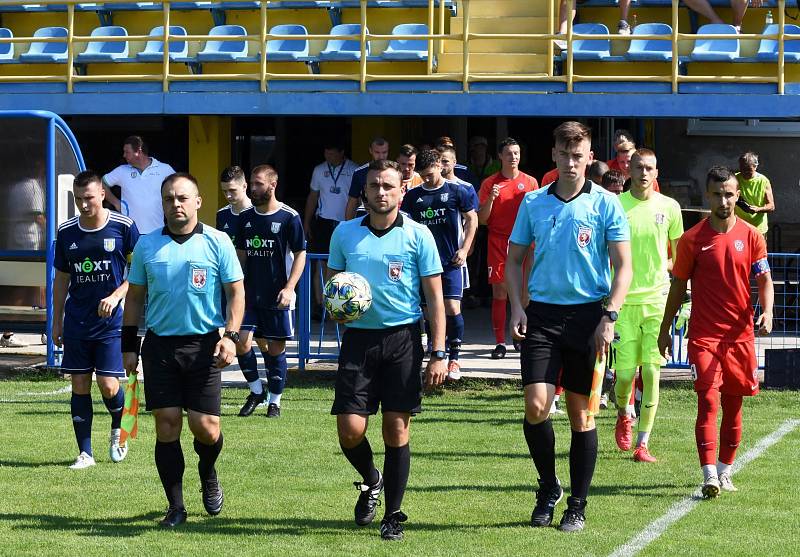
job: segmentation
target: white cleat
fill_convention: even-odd
[[[718,476],[709,476],[704,482],[701,489],[702,497],[705,499],[710,499],[718,497],[720,490],[720,482]]]
[[[721,473],[718,478],[719,478],[720,489],[727,492],[734,492],[739,491],[732,482],[731,477],[729,473]]]
[[[96,465],[95,461],[93,457],[85,452],[81,452],[74,463],[68,467],[74,470],[79,470],[87,468]]]
[[[608,393],[603,393],[600,398],[599,407],[604,410],[608,408],[609,397]]]
[[[109,438],[109,452],[111,460],[116,463],[120,462],[125,459],[128,451],[127,443],[121,445],[119,444],[121,429],[112,429]]]

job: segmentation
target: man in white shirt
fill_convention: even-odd
[[[134,220],[142,235],[164,227],[164,217],[161,200],[161,185],[164,179],[176,171],[168,164],[161,162],[148,155],[148,147],[140,136],[129,136],[123,142],[123,156],[127,164],[120,165],[103,177],[103,184],[106,190],[106,200],[118,211]],[[119,199],[110,190],[115,186],[119,186],[122,191]]]

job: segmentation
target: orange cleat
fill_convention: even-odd
[[[620,450],[627,451],[631,449],[632,443],[632,428],[633,420],[627,416],[618,416],[615,429],[615,440]]]
[[[650,454],[647,445],[643,444],[639,444],[634,451],[633,456],[634,461],[639,462],[653,463],[658,460]]]

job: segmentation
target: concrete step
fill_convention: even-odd
[[[470,31],[474,33],[546,33],[548,28],[546,17],[501,17],[496,16],[474,17],[471,13],[470,22]],[[463,29],[463,16],[455,17],[450,20],[450,28],[452,33],[461,33]]]
[[[509,52],[524,53],[545,53],[547,48],[547,41],[543,40],[527,39],[475,39],[470,42],[470,51],[473,53],[505,53]],[[444,51],[448,53],[461,53],[463,50],[463,45],[461,41],[444,41]]]
[[[514,74],[526,74],[543,73],[547,71],[548,63],[547,56],[540,54],[505,53],[501,54],[491,53],[470,53],[470,72],[481,73]],[[444,53],[438,57],[438,73],[460,72],[463,67],[463,56],[459,53]]]
[[[471,18],[477,16],[502,17],[535,16],[547,17],[548,11],[548,3],[554,0],[472,0],[470,3],[470,14]],[[557,17],[559,6],[555,5],[553,11],[555,17]],[[464,13],[463,2],[458,11],[459,15]]]

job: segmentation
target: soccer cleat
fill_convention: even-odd
[[[453,360],[448,363],[447,374],[446,379],[450,381],[457,381],[461,379],[462,375],[460,370],[460,366],[458,361]]]
[[[727,492],[734,492],[739,491],[732,482],[731,474],[723,472],[718,477],[720,489]]]
[[[536,527],[546,527],[551,525],[555,507],[563,496],[563,490],[557,478],[555,485],[547,484],[538,478],[539,488],[536,493],[536,503],[531,516],[531,526]]]
[[[650,454],[647,445],[643,444],[639,444],[635,449],[633,455],[633,460],[637,462],[641,462],[652,463],[657,462],[657,459]]]
[[[627,416],[618,415],[615,430],[615,437],[616,443],[620,450],[627,451],[631,449],[632,443],[632,429],[633,419]]]
[[[92,456],[85,452],[81,452],[78,456],[76,460],[69,468],[75,470],[79,470],[87,468],[95,465],[96,463]]]
[[[266,418],[280,418],[281,414],[280,406],[274,403],[270,403],[268,406]]]
[[[354,509],[355,521],[357,525],[362,526],[367,525],[373,521],[376,513],[376,507],[380,505],[380,497],[384,484],[383,476],[379,474],[378,482],[373,486],[360,482],[354,482],[354,485],[360,492],[357,502]]]
[[[239,417],[247,417],[251,415],[257,407],[263,404],[267,397],[267,392],[263,390],[261,394],[256,394],[252,392],[249,393],[244,405],[242,407],[239,412]]]
[[[559,406],[558,401],[554,399],[551,406],[549,414],[551,415],[549,416],[558,415],[563,415],[565,412],[559,408]]]
[[[211,475],[207,480],[201,480],[201,488],[203,504],[207,513],[212,516],[218,515],[222,509],[224,501],[224,494],[215,471]]]
[[[608,405],[609,397],[608,393],[602,393],[600,398],[599,407],[599,408],[604,410],[608,408]]]
[[[618,34],[623,35],[630,35],[631,33],[631,29],[629,23],[625,20],[621,20],[618,22],[617,31],[618,29]]]
[[[382,540],[398,541],[403,539],[403,528],[402,523],[407,521],[408,517],[401,511],[396,511],[388,517],[382,519],[380,527],[380,532]]]
[[[14,334],[9,335],[11,336],[0,336],[0,347],[5,348],[19,348],[27,346],[24,342],[20,341],[16,338]]]
[[[704,480],[701,490],[701,492],[704,499],[710,499],[715,498],[719,495],[720,489],[720,482],[718,476],[710,476]]]
[[[127,443],[120,445],[120,439],[121,429],[112,429],[109,438],[109,454],[112,461],[116,463],[120,462],[125,459],[128,451]]]
[[[565,510],[559,525],[558,529],[564,532],[576,532],[584,529],[585,523],[585,514],[586,500],[568,496],[567,501],[568,506]]]
[[[185,508],[169,507],[164,518],[159,522],[159,526],[163,528],[173,528],[186,522],[187,518],[187,512]]]
[[[506,353],[506,349],[505,345],[501,344],[497,344],[491,353],[491,359],[501,359],[505,357]]]

